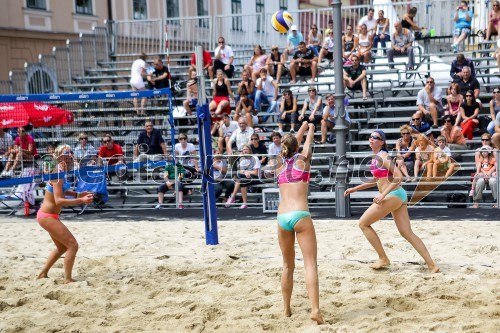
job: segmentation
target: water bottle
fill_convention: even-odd
[[[30,203],[27,201],[25,201],[24,204],[24,210],[25,216],[29,216],[30,214]]]

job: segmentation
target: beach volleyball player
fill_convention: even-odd
[[[320,324],[324,323],[319,307],[319,289],[317,265],[317,244],[315,231],[311,216],[309,212],[307,199],[310,175],[310,163],[312,152],[312,144],[314,137],[314,125],[304,122],[295,135],[289,134],[284,135],[281,141],[281,152],[277,159],[276,172],[281,198],[278,210],[278,239],[283,258],[283,270],[281,280],[281,286],[284,305],[284,316],[291,317],[291,308],[290,304],[293,287],[293,276],[295,265],[295,236],[302,252],[306,274],[306,286],[312,309],[310,318]],[[301,154],[298,153],[300,144],[306,131],[308,131],[305,143]]]
[[[83,192],[79,193],[69,190],[71,184],[64,179],[49,180],[45,188],[45,193],[44,200],[37,214],[37,220],[41,227],[47,231],[52,239],[56,247],[50,254],[38,277],[39,278],[47,278],[49,270],[60,257],[65,253],[64,262],[64,283],[75,282],[72,278],[72,270],[78,248],[78,244],[75,238],[65,225],[61,222],[59,217],[62,207],[75,205],[88,204],[92,203],[93,199],[93,194],[89,192]],[[55,149],[54,156],[57,163],[55,172],[67,172],[73,161],[73,157],[70,146],[66,145],[60,145]],[[74,197],[74,199],[67,198],[67,196]]]

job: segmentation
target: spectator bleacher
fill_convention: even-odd
[[[416,44],[416,70],[406,70],[405,63],[396,58],[395,69],[390,69],[386,59],[376,55],[367,66],[369,98],[363,101],[360,92],[345,91],[349,98],[349,112],[352,124],[347,135],[349,167],[353,172],[350,179],[350,184],[358,184],[364,180],[367,169],[368,137],[374,129],[382,129],[387,134],[389,147],[393,148],[401,125],[408,123],[411,115],[417,110],[416,95],[423,86],[426,76],[430,74],[436,78],[436,87],[443,89],[443,96],[450,79],[446,78],[454,53],[433,52],[428,47],[425,53],[423,47]],[[137,116],[131,100],[113,103],[91,103],[68,107],[75,115],[75,127],[41,128],[34,129],[38,136],[36,140],[40,153],[44,153],[48,143],[66,142],[74,147],[78,131],[88,133],[92,144],[97,148],[104,133],[111,133],[115,141],[124,147],[126,162],[133,162],[132,147],[146,119],[151,119],[164,134],[169,133],[170,125],[165,119],[170,110],[162,103],[162,99],[148,99],[147,116]],[[83,66],[70,66],[81,58],[62,61],[63,56],[78,57],[73,48],[84,40],[81,36],[79,41],[70,41],[66,48],[54,48],[52,55],[41,56],[41,60],[54,67],[60,78],[58,82],[58,91],[64,92],[118,91],[129,89],[130,67],[142,50],[120,53],[100,52],[90,61],[85,61]],[[127,184],[110,184],[110,200],[104,208],[120,209],[134,207],[154,208],[156,201],[156,187],[162,178],[160,170],[144,168],[138,176],[131,169]],[[314,206],[331,206],[335,201],[334,176],[331,172],[335,149],[334,143],[316,145],[312,163],[313,173],[320,181],[311,183],[310,203]],[[474,139],[468,141],[470,151],[464,153],[459,160],[462,169],[451,179],[440,185],[425,200],[425,207],[447,204],[443,199],[450,193],[468,193],[471,181],[470,174],[475,171],[474,160],[474,149],[480,146],[480,135],[486,128],[478,128],[474,133]],[[491,88],[500,85],[499,74],[493,49],[488,48],[489,44],[477,43],[469,46],[464,53],[474,61],[481,86],[482,115],[489,115],[488,102],[492,97]],[[283,77],[279,86],[281,98],[282,90],[291,89],[297,98],[299,111],[302,107],[302,102],[307,95],[307,87],[314,84],[321,96],[334,91],[334,73],[331,68],[322,65],[316,82],[307,83],[300,80],[295,84],[289,84],[290,77]],[[184,51],[171,51],[162,55],[166,64],[169,59],[169,68],[174,79],[179,82],[187,81],[189,62],[192,52]],[[253,45],[242,48],[232,46],[235,53],[235,76],[230,80],[232,91],[236,92],[241,70],[253,54]],[[194,116],[182,116],[175,119],[175,131],[187,134],[188,140],[197,146],[197,127],[188,123],[186,119],[196,120]],[[254,127],[260,128],[259,136],[268,146],[271,133],[278,129],[276,112],[266,123],[260,123]],[[195,180],[186,187],[192,189],[192,194],[185,197],[184,204],[187,208],[201,206],[201,197],[199,193],[200,180]],[[271,180],[249,192],[249,206],[261,206],[261,187],[276,187]],[[403,184],[410,195],[428,190],[436,183],[430,182]],[[369,191],[354,194],[351,199],[353,205],[368,205],[373,195]],[[104,36],[102,30],[96,30],[94,47],[107,49],[104,41],[110,36]],[[184,87],[181,97],[173,98],[174,108],[182,108],[182,101],[186,91]],[[176,207],[174,197],[165,197],[165,207]],[[212,88],[208,79],[204,83],[207,95],[211,101]],[[257,116],[268,115],[264,106]],[[165,134],[170,152],[173,144]],[[112,193],[114,190],[126,188],[125,192]],[[150,59],[159,53],[147,52]],[[270,45],[262,45],[268,54]],[[235,105],[230,105],[234,115]],[[320,135],[318,126],[315,134]],[[214,50],[211,45],[206,50]]]

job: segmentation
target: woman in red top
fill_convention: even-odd
[[[38,155],[35,143],[33,137],[27,134],[25,129],[23,127],[19,127],[17,131],[19,136],[15,139],[14,143],[14,147],[10,155],[9,154],[8,162],[5,168],[3,175],[7,177],[14,177],[14,171],[18,166],[21,161],[32,161],[34,157]]]

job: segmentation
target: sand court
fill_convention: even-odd
[[[33,220],[6,218],[0,226],[0,332],[152,332],[412,332],[429,331],[452,332],[493,332],[500,327],[500,222],[481,222],[412,220],[413,229],[424,241],[443,273],[430,274],[417,252],[400,236],[392,220],[385,220],[374,225],[393,264],[386,270],[372,271],[366,264],[376,259],[376,255],[358,227],[356,220],[315,220],[318,243],[320,302],[326,325],[318,326],[308,319],[310,310],[304,282],[303,264],[298,246],[291,318],[283,317],[280,287],[281,261],[275,221],[219,221],[219,246],[205,246],[202,220],[181,220],[158,222],[134,221],[109,221],[65,222],[79,242],[80,247],[74,267],[74,278],[79,282],[63,285],[62,259],[58,261],[45,280],[34,280],[53,245],[47,233]]]

